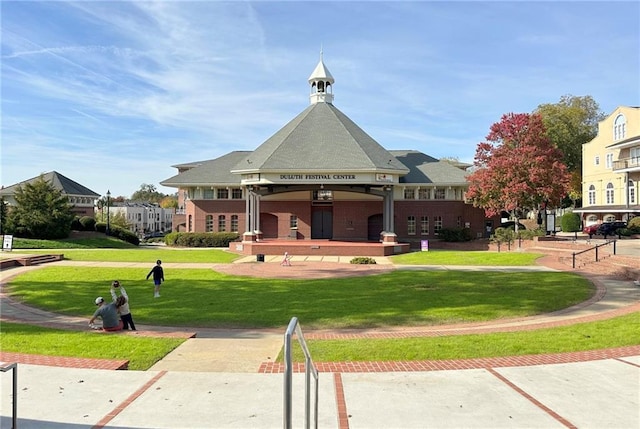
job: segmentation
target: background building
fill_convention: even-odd
[[[63,196],[67,196],[70,204],[72,204],[72,212],[80,217],[85,216],[94,216],[94,208],[96,201],[100,195],[80,184],[55,171],[42,174],[43,179],[51,184],[56,189],[60,190]],[[18,188],[37,181],[40,177],[40,175],[13,185],[0,189],[0,196],[4,197],[9,206],[16,204],[14,196]]]
[[[583,215],[584,225],[619,220],[627,221],[632,217],[640,215],[640,204],[638,194],[640,186],[640,107],[619,106],[610,115],[598,124],[598,135],[591,141],[582,146],[583,180],[582,184],[583,200],[583,208],[575,210]]]
[[[163,233],[171,231],[175,209],[165,209],[155,204],[145,203],[116,203],[110,207],[110,215],[113,216],[120,213],[126,220],[129,225],[129,230],[137,235],[142,236],[154,233]]]

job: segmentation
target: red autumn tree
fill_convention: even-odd
[[[486,141],[478,144],[474,161],[476,170],[468,176],[469,186],[466,196],[477,207],[483,208],[489,217],[507,210],[515,217],[516,211],[524,209],[536,210],[543,204],[550,206],[558,206],[569,189],[570,175],[562,160],[562,153],[548,138],[540,115],[523,113],[519,114],[510,113],[502,116],[501,121],[492,125]]]

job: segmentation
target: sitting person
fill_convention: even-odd
[[[102,318],[102,330],[107,331],[118,331],[123,329],[123,323],[119,317],[118,310],[127,300],[121,295],[114,302],[106,303],[102,297],[96,298],[95,303],[99,308],[94,313],[89,322],[89,327],[95,328],[94,322],[97,317]]]

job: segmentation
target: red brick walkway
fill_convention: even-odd
[[[24,364],[41,365],[48,366],[74,368],[98,369],[117,370],[124,370],[128,369],[129,360],[105,359],[81,358],[57,356],[50,356],[30,354],[6,352],[0,352],[0,361],[5,362],[14,362]]]

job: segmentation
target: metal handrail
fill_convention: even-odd
[[[305,356],[305,428],[310,429],[310,418],[311,394],[310,390],[311,378],[313,374],[315,381],[314,420],[316,429],[318,428],[318,372],[313,363],[300,326],[297,317],[293,317],[290,322],[284,336],[284,416],[283,427],[286,429],[292,429],[292,382],[293,378],[292,357],[291,340],[293,333],[295,333]]]
[[[6,372],[10,370],[13,372],[12,377],[12,393],[13,397],[12,404],[12,429],[17,429],[17,363],[12,363],[0,367],[0,372]]]
[[[613,255],[616,255],[616,240],[614,239],[615,240],[610,240],[605,242],[605,243],[597,245],[591,248],[578,252],[573,252],[572,255],[572,268],[575,269],[576,267],[576,256],[590,251],[595,250],[595,262],[599,262],[599,258],[598,251],[599,247],[602,247],[610,244],[613,243]]]

